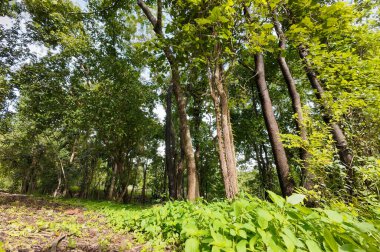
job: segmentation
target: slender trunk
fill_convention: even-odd
[[[183,179],[184,181],[184,175],[183,177],[184,169],[185,157],[183,149],[181,144],[180,156],[178,162],[176,162],[177,177],[176,178],[177,195],[178,199],[183,198],[185,193]]]
[[[58,196],[59,195],[61,190],[62,178],[61,171],[59,171],[58,178],[58,184],[53,194],[53,196],[54,198]]]
[[[199,186],[195,158],[190,131],[187,118],[186,107],[186,102],[184,97],[182,93],[182,90],[180,86],[180,78],[179,73],[177,67],[172,68],[172,78],[174,89],[174,93],[177,99],[178,111],[180,122],[180,135],[183,140],[183,148],[186,160],[187,168],[188,184],[188,188],[187,197],[190,201],[194,201],[195,199],[199,197]]]
[[[230,120],[229,116],[228,99],[226,91],[224,90],[225,88],[222,82],[222,69],[221,65],[217,65],[215,73],[215,80],[217,91],[218,89],[220,104],[221,120],[222,132],[224,141],[225,153],[226,157],[227,169],[229,179],[230,195],[226,196],[229,198],[233,198],[237,195],[238,191],[237,177],[236,160],[234,150],[234,146],[232,133]]]
[[[81,198],[86,198],[87,196],[87,192],[86,190],[88,181],[89,173],[89,166],[88,161],[87,159],[84,163],[84,167],[80,170],[83,170],[83,174],[82,179],[80,186],[80,192],[79,194]]]
[[[268,190],[273,190],[273,184],[272,167],[272,162],[269,157],[267,148],[265,144],[263,144],[260,146],[260,150],[261,154],[264,153],[265,164],[265,168],[267,176]]]
[[[175,155],[175,138],[172,120],[172,96],[173,88],[174,87],[170,86],[167,91],[166,100],[166,107],[165,130],[165,160],[166,170],[168,177],[168,181],[169,197],[173,199],[177,199],[176,178]]]
[[[114,159],[113,166],[112,174],[111,181],[111,182],[108,193],[108,197],[106,197],[110,200],[112,200],[114,195],[114,190],[116,182],[116,177],[118,166],[117,167],[117,163]]]
[[[222,134],[221,120],[220,116],[220,112],[219,101],[216,96],[215,93],[211,87],[211,96],[213,100],[214,107],[216,116],[216,125],[217,137],[218,147],[219,161],[224,184],[225,192],[226,197],[229,198],[231,194],[230,189],[229,182],[229,178],[227,168],[227,164],[225,156],[225,152],[224,141]]]
[[[131,203],[133,199],[133,196],[135,188],[135,183],[133,183],[130,195],[128,200],[126,201],[129,203]]]
[[[196,95],[193,94],[194,104],[193,110],[194,126],[194,142],[195,150],[194,154],[195,158],[196,166],[198,168],[198,172],[199,184],[200,190],[199,191],[201,196],[204,196],[203,183],[206,178],[205,177],[203,173],[203,171],[200,159],[200,147],[201,137],[200,133],[201,119],[202,115],[201,112],[202,102],[201,98]]]
[[[302,44],[298,48],[300,56],[304,63],[304,68],[306,72],[308,78],[311,84],[312,88],[316,90],[315,94],[317,99],[321,101],[322,110],[324,111],[323,119],[325,123],[330,125],[332,134],[335,141],[335,144],[338,150],[338,153],[341,161],[347,170],[347,182],[348,192],[351,196],[353,193],[354,171],[352,165],[353,157],[350,150],[345,136],[342,130],[339,125],[331,120],[331,111],[328,110],[326,104],[325,105],[322,98],[324,90],[318,78],[316,73],[313,69],[311,64],[307,57],[308,53],[306,49]]]
[[[261,154],[259,148],[256,143],[252,144],[254,145],[255,157],[256,157],[257,165],[261,179],[262,189],[263,187],[264,191],[266,190],[267,186],[267,179],[266,168],[264,164],[263,163]]]
[[[307,142],[307,130],[304,121],[303,116],[301,99],[296,87],[295,81],[292,75],[288,65],[286,61],[285,57],[282,56],[284,51],[286,50],[286,38],[280,23],[277,18],[277,13],[274,11],[272,15],[272,19],[274,26],[276,32],[279,39],[279,46],[281,50],[279,53],[277,60],[288,89],[289,95],[291,98],[293,111],[297,116],[295,121],[297,130],[300,134],[301,139],[305,142]],[[301,147],[300,150],[300,157],[302,161],[302,184],[305,188],[310,190],[313,185],[312,177],[308,170],[308,160],[310,156],[306,149]]]
[[[147,164],[144,164],[143,169],[143,182],[141,194],[142,195],[141,197],[142,199],[142,203],[145,203],[146,201],[146,184],[147,168]]]
[[[188,179],[188,192],[187,196],[188,200],[193,201],[199,197],[199,186],[197,174],[196,165],[190,131],[188,123],[186,108],[186,101],[181,85],[180,80],[180,76],[177,61],[172,51],[169,47],[165,46],[163,49],[165,55],[169,63],[171,70],[171,79],[178,109],[179,118],[180,124],[180,136],[183,141],[183,147],[186,159]],[[163,39],[164,37],[162,26],[162,1],[157,1],[157,18],[153,15],[148,7],[143,0],[137,0],[137,3],[143,11],[145,15],[151,23],[157,36]]]
[[[276,166],[282,194],[284,197],[290,195],[294,189],[294,185],[293,181],[290,176],[288,162],[284,148],[280,138],[280,133],[278,125],[273,111],[272,104],[269,94],[268,89],[265,78],[264,61],[263,55],[259,53],[255,55],[256,79],[257,88],[259,92],[260,96],[260,100],[262,107],[265,123],[268,133],[271,144]]]
[[[53,197],[57,197],[59,195],[66,196],[66,195],[68,191],[68,186],[65,172],[62,161],[58,156],[58,164],[60,168],[59,170],[58,179],[58,184],[53,194]]]
[[[73,163],[76,153],[76,147],[77,139],[75,139],[73,145],[72,150],[69,161],[70,164],[74,164]]]
[[[132,174],[133,171],[132,164],[133,166],[132,161],[130,163],[127,159],[126,163],[127,171],[127,175],[126,182],[125,182],[123,190],[118,198],[118,202],[128,201],[128,190],[129,184]],[[137,164],[137,168],[139,165],[139,161]]]

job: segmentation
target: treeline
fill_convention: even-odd
[[[379,1],[317,1],[305,0],[283,1],[278,0],[218,1],[207,0],[163,1],[91,0],[87,2],[24,0],[16,3],[2,3],[1,14],[9,24],[2,27],[0,35],[1,82],[0,188],[27,193],[38,193],[89,198],[103,198],[126,202],[132,201],[137,190],[140,201],[146,201],[147,197],[196,200],[199,196],[208,199],[221,197],[234,198],[243,191],[266,198],[266,190],[276,191],[286,197],[299,190],[316,200],[336,198],[348,200],[374,195],[379,198],[380,152],[380,66]],[[157,118],[166,111],[164,121]]]

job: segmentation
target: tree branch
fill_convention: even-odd
[[[157,20],[152,13],[149,8],[145,3],[143,0],[137,0],[137,3],[139,6],[143,11],[146,16],[153,26],[154,27],[156,27],[157,23]]]
[[[162,31],[162,0],[157,0],[157,23],[155,29],[160,30],[158,31]]]

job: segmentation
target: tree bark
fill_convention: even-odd
[[[169,197],[173,199],[177,199],[176,177],[175,156],[175,137],[172,120],[172,99],[173,87],[169,86],[166,97],[166,107],[165,130],[165,161],[168,180]]]
[[[222,67],[216,59],[212,68],[209,80],[210,92],[214,107],[216,122],[218,149],[219,159],[225,190],[226,197],[230,199],[234,198],[238,192],[236,164],[234,145],[228,105],[228,97],[223,84]],[[215,47],[216,54],[219,54],[220,46]]]
[[[323,96],[324,90],[319,80],[315,71],[313,70],[311,62],[307,58],[308,54],[307,49],[303,45],[299,45],[298,49],[300,57],[303,61],[305,71],[313,89],[316,91],[315,94],[317,99],[321,101],[322,110],[324,111],[323,119],[325,123],[330,125],[332,134],[337,148],[340,159],[343,164],[347,170],[347,179],[346,181],[348,189],[348,193],[351,195],[353,194],[354,172],[352,165],[353,157],[350,150],[345,136],[342,129],[337,123],[332,121],[331,115],[331,111],[328,110],[326,105],[323,101]]]
[[[116,160],[114,160],[113,165],[112,175],[111,179],[111,183],[109,189],[107,198],[109,199],[107,200],[113,200],[114,192],[116,181],[116,177],[118,166]]]
[[[215,80],[217,91],[218,89],[220,103],[221,121],[225,150],[227,166],[228,175],[229,177],[230,195],[228,195],[228,198],[233,198],[238,194],[237,174],[236,161],[234,147],[232,131],[229,113],[227,92],[225,90],[222,80],[222,66],[218,64],[215,74]]]
[[[133,169],[133,164],[131,160],[129,162],[127,158],[126,163],[126,169],[127,173],[126,182],[125,182],[123,190],[119,196],[117,200],[119,202],[127,202],[128,200],[128,188],[130,180],[132,175]],[[139,160],[137,163],[137,166],[139,166]]]
[[[188,200],[193,201],[199,197],[199,186],[194,153],[190,131],[188,123],[186,108],[186,101],[181,85],[180,80],[180,76],[177,61],[172,51],[168,46],[164,46],[163,50],[171,68],[171,79],[178,109],[179,118],[180,124],[180,136],[182,140],[183,146],[186,159],[188,179],[188,192],[187,196]],[[162,29],[162,24],[161,20],[162,14],[162,2],[159,0],[157,2],[157,20],[151,12],[148,6],[141,0],[137,0],[137,3],[143,11],[145,15],[151,23],[157,36],[162,40],[164,36]]]
[[[66,196],[66,195],[68,191],[68,184],[62,160],[58,157],[58,164],[60,168],[59,173],[58,180],[58,184],[56,189],[54,192],[53,197],[57,197],[59,195]],[[63,184],[62,182],[63,179]],[[63,191],[62,189],[63,186]]]
[[[229,178],[227,168],[227,164],[225,156],[225,152],[224,141],[222,134],[222,130],[220,114],[220,108],[219,101],[212,86],[212,84],[210,84],[210,91],[213,102],[215,112],[217,137],[218,147],[219,161],[224,184],[225,192],[226,197],[229,198],[231,194],[230,189],[229,182]]]
[[[144,164],[143,169],[143,182],[141,194],[142,203],[144,204],[146,201],[146,184],[147,168],[147,164]]]
[[[178,199],[183,199],[185,196],[184,184],[183,182],[184,178],[183,173],[184,175],[184,170],[185,156],[184,151],[182,147],[184,145],[180,144],[180,153],[178,162],[176,162],[176,172],[177,174],[176,179],[176,183],[177,195]]]
[[[268,132],[269,138],[272,148],[274,158],[276,166],[282,194],[284,197],[292,194],[294,187],[294,183],[290,176],[288,161],[286,155],[285,150],[281,141],[279,128],[273,111],[272,104],[268,90],[265,78],[264,61],[263,55],[259,53],[255,55],[256,84],[260,95],[260,100],[262,107],[264,118],[265,124]]]
[[[220,61],[221,54],[223,49],[220,43],[218,41],[214,47],[213,56],[210,60],[209,66],[210,70],[209,79],[210,94],[213,102],[215,114],[216,122],[217,136],[219,160],[224,183],[226,197],[229,199],[233,199],[238,193],[237,172],[235,151],[232,128],[230,118],[230,111],[228,105],[228,92],[223,74],[223,67]]]
[[[261,144],[260,149],[261,156],[264,152],[264,156],[265,162],[264,161],[265,167],[265,169],[267,177],[267,186],[268,190],[272,190],[273,189],[273,185],[272,168],[272,163],[268,155],[268,153],[267,148],[265,144]]]
[[[288,89],[289,95],[291,97],[292,105],[293,110],[297,117],[295,121],[296,125],[296,128],[300,135],[301,139],[305,142],[308,140],[307,135],[307,130],[305,125],[303,116],[301,99],[296,87],[295,81],[292,75],[288,65],[285,58],[281,55],[286,49],[286,38],[281,25],[277,18],[277,14],[274,10],[272,13],[272,19],[276,33],[279,39],[279,46],[281,50],[279,53],[277,60]],[[310,190],[313,185],[312,177],[308,170],[308,160],[310,157],[310,153],[308,153],[306,149],[301,147],[300,150],[300,157],[302,161],[302,184],[305,188]]]

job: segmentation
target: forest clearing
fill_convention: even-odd
[[[197,251],[340,252],[380,251],[380,0],[0,0],[0,251]]]

